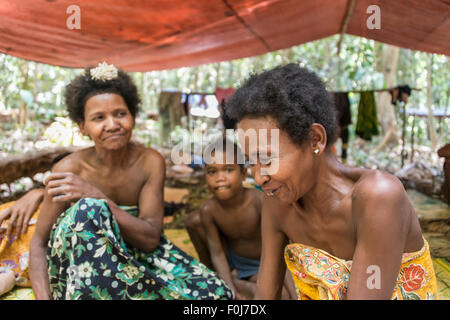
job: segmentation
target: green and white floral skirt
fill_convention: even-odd
[[[165,238],[163,233],[159,244],[152,253],[146,253],[141,250],[127,246],[120,234],[119,227],[105,200],[86,198],[80,200],[62,214],[52,228],[47,250],[48,272],[51,293],[54,299],[196,299],[234,299],[234,294],[220,278],[199,261],[188,255]],[[138,215],[138,207],[120,207],[134,216]]]

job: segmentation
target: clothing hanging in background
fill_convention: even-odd
[[[181,125],[181,117],[186,115],[184,110],[184,106],[181,101],[182,96],[182,92],[174,92],[162,91],[159,96],[158,107],[159,114],[161,121],[161,141],[165,141],[169,137],[169,133],[178,125]]]
[[[230,87],[231,88],[226,88],[216,87],[215,95],[216,95],[217,100],[219,103],[219,110],[221,115],[221,119],[223,123],[224,127],[224,129],[235,129],[236,123],[238,122],[234,119],[231,119],[226,113],[226,103],[230,97],[234,94],[236,90],[234,88]]]
[[[235,92],[236,91],[234,88],[230,87],[231,88],[226,88],[216,87],[216,89],[215,94],[218,102],[220,103],[224,102],[226,103],[229,99]]]
[[[184,111],[186,116],[189,117],[189,94],[183,93],[182,94],[182,102]]]
[[[200,96],[200,100],[198,104],[199,107],[203,106],[205,110],[208,109],[208,105],[206,101],[206,94],[201,94]]]
[[[208,103],[207,95],[208,96],[212,94],[206,93],[188,93],[186,101],[187,101],[188,109],[189,113],[192,108],[200,108],[204,110],[208,109],[210,107],[210,103]]]
[[[351,123],[351,117],[350,102],[348,96],[348,92],[332,92],[332,96],[334,101],[334,105],[336,109],[337,113],[337,119],[340,131],[340,137],[342,140],[342,150],[341,155],[342,159],[347,159],[347,152],[349,136],[349,129],[348,127]]]
[[[408,85],[402,85],[404,86],[399,86],[391,90],[388,91],[391,95],[391,102],[394,106],[397,102],[403,102],[406,104],[412,90]]]
[[[362,138],[366,140],[371,140],[373,135],[378,135],[379,133],[377,114],[374,92],[372,91],[362,91],[360,94],[360,99],[358,109],[358,115],[357,120],[356,129],[355,133]]]

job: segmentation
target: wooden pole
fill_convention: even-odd
[[[406,104],[404,104],[403,107],[403,111],[402,116],[403,120],[402,131],[402,142],[401,161],[401,167],[405,166],[404,165],[404,161],[406,157],[405,153],[406,137]]]
[[[343,37],[346,32],[351,16],[352,15],[355,3],[355,0],[349,0],[347,3],[347,9],[341,25],[340,35],[337,44],[337,53],[338,59],[340,53]]]
[[[413,116],[412,130],[411,137],[411,155],[410,160],[411,164],[413,161],[414,155],[415,149],[414,151],[414,146],[415,130],[415,124],[416,118],[417,117]]]
[[[354,8],[355,0],[348,0],[346,12],[341,25],[339,38],[336,45],[337,45],[337,52],[336,56],[337,60],[336,73],[337,82],[335,83],[335,87],[340,89],[344,86],[341,85],[342,62],[339,56],[340,55],[341,47],[344,35],[345,34]]]
[[[434,54],[428,54],[427,57],[427,96],[428,118],[428,129],[430,140],[430,146],[432,150],[435,150],[437,145],[437,139],[436,130],[434,122],[433,109],[432,84],[432,72],[433,60]]]

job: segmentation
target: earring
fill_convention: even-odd
[[[314,154],[318,154],[320,150],[318,148],[314,150]]]

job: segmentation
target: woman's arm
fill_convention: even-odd
[[[66,209],[66,205],[59,203],[54,203],[48,195],[45,195],[35,232],[30,243],[30,278],[32,287],[37,300],[47,300],[52,299],[49,286],[48,271],[48,265],[46,257],[46,251],[50,233],[52,227],[60,213]]]
[[[411,207],[401,183],[393,177],[383,175],[362,184],[354,193],[352,208],[356,229],[357,242],[353,259],[349,284],[346,299],[372,299],[376,300],[385,299],[391,299],[401,263],[402,256],[405,246],[410,224],[410,213]]]
[[[28,192],[19,199],[11,206],[0,213],[0,227],[4,221],[8,219],[7,228],[0,228],[0,233],[6,232],[7,237],[11,242],[11,235],[14,228],[15,228],[15,238],[18,239],[22,234],[26,233],[28,228],[28,224],[31,218],[41,203],[43,199],[44,193],[44,189],[38,188],[40,189],[34,189]]]
[[[70,206],[70,202],[62,202],[54,201],[53,196],[49,194],[51,187],[46,183],[43,202],[41,208],[36,226],[36,230],[30,243],[30,277],[31,283],[36,299],[41,300],[47,300],[52,298],[49,286],[48,271],[48,265],[46,256],[46,252],[50,234],[52,227],[61,213],[65,211]],[[70,171],[77,172],[77,163],[68,157],[56,163],[52,169],[52,174]]]
[[[114,203],[110,200],[107,200],[110,207],[119,225],[121,233],[125,241],[134,247],[139,248],[146,252],[152,252],[159,243],[162,231],[164,212],[164,192],[165,164],[164,159],[160,154],[155,151],[151,150],[144,165],[143,169],[151,173],[141,191],[139,197],[139,217],[135,217],[122,210]]]
[[[284,260],[284,249],[288,242],[288,240],[279,228],[279,225],[274,213],[278,210],[276,201],[265,196],[262,212],[262,221],[261,225],[262,245],[261,262],[258,274],[257,285],[254,300],[270,300],[281,299],[281,294],[286,270],[286,266]]]

